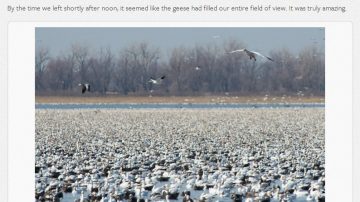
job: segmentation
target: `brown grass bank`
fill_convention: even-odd
[[[307,97],[287,96],[283,97],[279,96],[267,96],[269,97],[261,96],[154,96],[152,97],[144,96],[82,96],[35,96],[36,103],[324,103],[326,98],[318,96]]]

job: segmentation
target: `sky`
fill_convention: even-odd
[[[97,28],[93,27],[40,27],[35,29],[35,40],[36,48],[45,47],[49,49],[51,56],[55,56],[68,53],[73,44],[86,46],[95,52],[103,48],[109,48],[116,53],[134,43],[147,42],[153,47],[159,48],[161,53],[165,54],[173,48],[182,46],[191,48],[197,45],[205,45],[211,43],[219,43],[220,46],[224,40],[234,39],[244,43],[247,49],[255,51],[260,51],[264,54],[269,54],[270,51],[280,50],[284,48],[295,54],[296,54],[304,48],[311,46],[317,46],[319,49],[324,50],[325,44],[325,29],[318,27],[296,27],[256,28],[239,27],[229,28],[221,27],[207,28],[165,27],[137,28],[115,27],[107,28],[101,27]]]

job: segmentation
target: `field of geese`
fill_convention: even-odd
[[[145,108],[137,109],[36,109],[35,150],[35,176],[34,189],[35,201],[89,201],[108,202],[131,201],[196,201],[277,202],[325,201],[325,107],[315,107],[313,108],[233,108],[203,109],[190,108],[182,109],[149,109]]]

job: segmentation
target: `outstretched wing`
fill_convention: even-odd
[[[257,55],[262,57],[271,61],[274,61],[272,58],[265,56],[259,53],[260,52],[250,51],[253,53]]]
[[[82,88],[82,94],[85,93],[86,89],[87,88],[83,85],[81,86]]]
[[[244,49],[237,49],[239,50],[230,51],[229,53],[243,52],[246,50]]]
[[[148,82],[151,83],[156,83],[156,80],[152,77],[151,76]]]

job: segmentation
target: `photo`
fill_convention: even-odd
[[[36,202],[49,201],[74,202],[165,201],[182,202],[312,202],[325,201],[325,27],[35,27],[35,168],[34,197]]]

